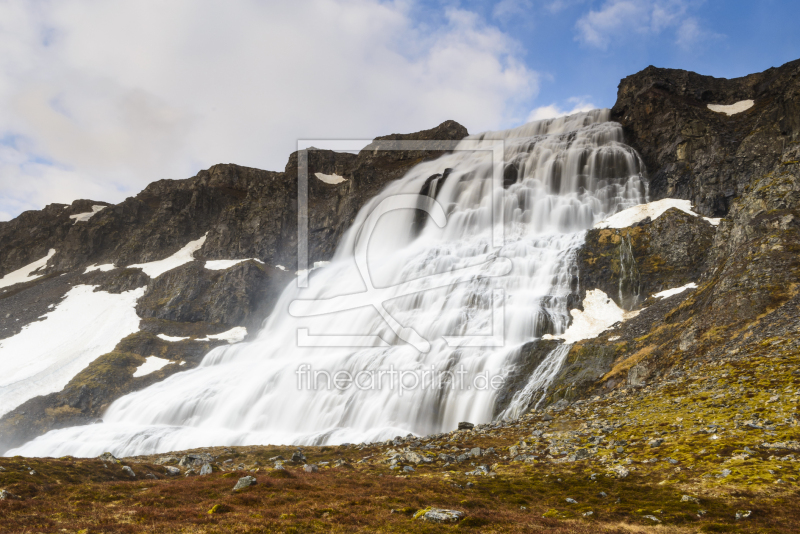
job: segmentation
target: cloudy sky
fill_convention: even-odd
[[[0,0],[0,222],[53,202],[67,203],[79,197],[118,202],[159,178],[186,178],[216,163],[227,162],[280,171],[299,139],[358,139],[430,128],[447,119],[458,120],[472,132],[515,126],[534,119],[614,104],[618,80],[649,65],[687,69],[722,77],[736,77],[800,58],[800,3],[793,0],[550,0],[454,1],[444,2],[356,0],[234,1],[190,0]]]

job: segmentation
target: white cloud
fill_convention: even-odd
[[[505,21],[522,16],[532,11],[533,7],[532,0],[501,0],[494,5],[492,9],[492,17]]]
[[[683,47],[696,43],[702,37],[714,35],[712,33],[702,29],[697,19],[688,15],[688,11],[697,3],[690,0],[607,0],[599,10],[591,10],[577,21],[576,26],[577,34],[576,39],[584,44],[604,50],[614,41],[622,41],[633,35],[640,37],[660,34],[665,31],[674,29],[676,33],[676,42]]]
[[[232,2],[197,0],[100,2],[92,0],[29,1],[12,0],[0,3],[0,201],[0,220],[50,202],[87,198],[115,202],[138,191],[149,182],[161,178],[183,178],[216,163],[228,162],[280,171],[300,138],[359,138],[429,128],[446,119],[455,119],[474,131],[502,127],[519,119],[537,91],[537,74],[523,66],[519,45],[495,27],[484,25],[474,13],[449,8],[440,27],[416,22],[413,3],[366,0],[313,0],[309,2],[266,3],[255,0]]]
[[[538,107],[531,111],[526,122],[555,118],[570,115],[574,113],[596,109],[596,106],[586,100],[587,97],[571,97],[566,102],[573,107],[568,110],[561,107],[554,103],[547,106]]]

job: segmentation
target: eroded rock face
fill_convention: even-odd
[[[693,216],[672,207],[655,220],[620,229],[592,229],[587,234],[585,244],[578,256],[581,302],[587,289],[600,288],[621,307],[628,310],[636,308],[652,294],[699,280],[705,271],[706,259],[718,228],[701,217]]]
[[[621,81],[616,102],[612,110],[612,119],[623,125],[627,142],[641,154],[648,170],[651,200],[669,197],[690,199],[700,213],[710,217],[726,216],[736,198],[742,195],[749,184],[770,171],[779,160],[783,150],[800,139],[800,59],[777,68],[735,79],[721,79],[680,70],[650,67]],[[730,116],[709,109],[707,104],[733,104],[745,100],[754,100],[753,107]]]

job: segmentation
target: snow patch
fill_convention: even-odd
[[[202,341],[221,340],[226,341],[231,344],[243,341],[247,335],[247,329],[244,327],[235,327],[230,330],[223,332],[219,334],[209,335],[203,338],[197,338],[193,341]],[[168,342],[175,342],[192,339],[189,337],[175,337],[162,334],[158,334],[157,337]]]
[[[112,270],[116,268],[113,264],[106,264],[98,265],[94,264],[87,267],[84,274],[94,271],[98,271],[105,272]]]
[[[92,205],[92,211],[83,213],[75,214],[69,216],[70,219],[74,219],[73,225],[79,222],[85,222],[92,218],[96,214],[107,207],[103,205]]]
[[[43,316],[44,320],[31,323],[23,328],[21,332],[0,342],[0,409],[0,416],[32,398],[62,390],[68,382],[98,357],[112,351],[122,338],[139,330],[139,318],[135,311],[136,300],[145,294],[145,287],[117,294],[93,291],[96,286],[79,285],[72,288],[57,307]]]
[[[144,376],[152,373],[161,369],[172,362],[166,359],[154,356],[149,356],[143,364],[138,367],[133,374],[133,378]]]
[[[583,302],[584,311],[576,309],[570,310],[573,320],[571,324],[563,334],[558,336],[546,335],[542,339],[563,339],[567,344],[596,337],[616,323],[632,318],[638,315],[641,311],[627,312],[621,308],[600,289],[595,289],[586,292],[586,296]]]
[[[191,241],[186,245],[168,258],[152,262],[130,265],[131,268],[140,268],[151,278],[155,278],[163,273],[185,264],[194,260],[194,253],[202,247],[207,237],[207,233],[197,240]]]
[[[210,335],[200,341],[213,340],[221,340],[226,341],[231,344],[240,342],[244,340],[247,335],[247,329],[244,327],[236,327],[220,334]]]
[[[745,111],[754,106],[754,100],[744,100],[728,105],[707,104],[708,109],[715,112],[724,113],[729,116]]]
[[[334,185],[347,181],[344,177],[334,174],[329,175],[317,172],[315,175],[316,177],[325,183],[329,184]]]
[[[598,229],[610,228],[617,229],[629,227],[644,220],[649,217],[651,220],[655,220],[668,210],[672,208],[676,208],[690,215],[699,217],[700,215],[691,210],[691,201],[687,200],[666,198],[661,200],[635,206],[619,212],[612,216],[595,224],[593,228]],[[703,217],[704,220],[715,226],[719,225],[721,219]]]
[[[307,270],[305,269],[300,270],[296,271],[295,275],[299,275],[302,273],[310,273],[310,272],[315,270],[321,268],[330,263],[329,261],[317,261],[319,262],[314,262],[314,263],[312,268]]]
[[[229,268],[239,263],[251,260],[255,261],[259,263],[263,264],[264,262],[255,258],[243,258],[245,259],[227,260],[214,260],[206,261],[204,267],[205,269],[214,270],[224,270]]]
[[[654,298],[661,299],[669,297],[680,293],[688,289],[693,289],[697,288],[697,284],[692,282],[681,287],[669,289],[660,292],[653,295]]]
[[[158,334],[157,337],[165,341],[172,342],[177,342],[185,340],[190,339],[189,337],[178,337],[170,336],[163,334]]]
[[[33,273],[39,269],[45,267],[50,258],[56,253],[56,249],[49,249],[48,254],[44,257],[6,275],[0,279],[0,288],[7,287],[15,284],[32,281],[44,275],[42,274],[33,275]]]

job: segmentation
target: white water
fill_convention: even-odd
[[[184,372],[112,403],[101,424],[53,431],[7,454],[93,456],[108,450],[118,456],[185,449],[198,446],[273,443],[319,444],[381,440],[410,433],[423,434],[453,430],[459,421],[486,422],[493,418],[496,391],[473,382],[478,375],[504,376],[515,364],[523,344],[544,334],[563,334],[570,320],[566,299],[578,289],[574,257],[589,227],[615,213],[646,200],[642,160],[622,142],[621,127],[607,121],[608,110],[597,110],[559,119],[535,122],[513,130],[483,134],[469,140],[504,139],[506,161],[519,166],[517,182],[504,189],[494,182],[490,151],[458,151],[415,167],[404,178],[393,183],[361,210],[351,231],[345,235],[331,263],[312,272],[308,289],[289,286],[255,341],[217,348],[209,353],[198,368]],[[296,373],[303,363],[316,372],[399,370],[463,371],[460,388],[309,389]],[[371,210],[397,199],[401,204],[420,192],[427,178],[452,168],[435,198],[442,208],[422,202],[431,215],[420,231],[414,224],[416,210],[403,209],[370,219]],[[548,358],[505,414],[515,415],[551,381],[567,351],[562,348]],[[320,312],[347,301],[346,295],[364,292],[370,283],[382,293],[382,308],[362,307],[325,315],[294,317],[287,312],[291,303],[295,315]],[[319,336],[355,336],[361,347],[300,347],[297,339],[319,343]],[[368,280],[361,277],[356,253],[367,243],[358,236],[368,236]],[[483,346],[462,346],[453,336],[488,336]],[[501,248],[492,249],[493,220],[501,221],[504,238]],[[501,346],[492,346],[493,325],[502,324]],[[408,286],[435,289],[407,295]],[[501,217],[494,220],[492,210],[500,210]]]

